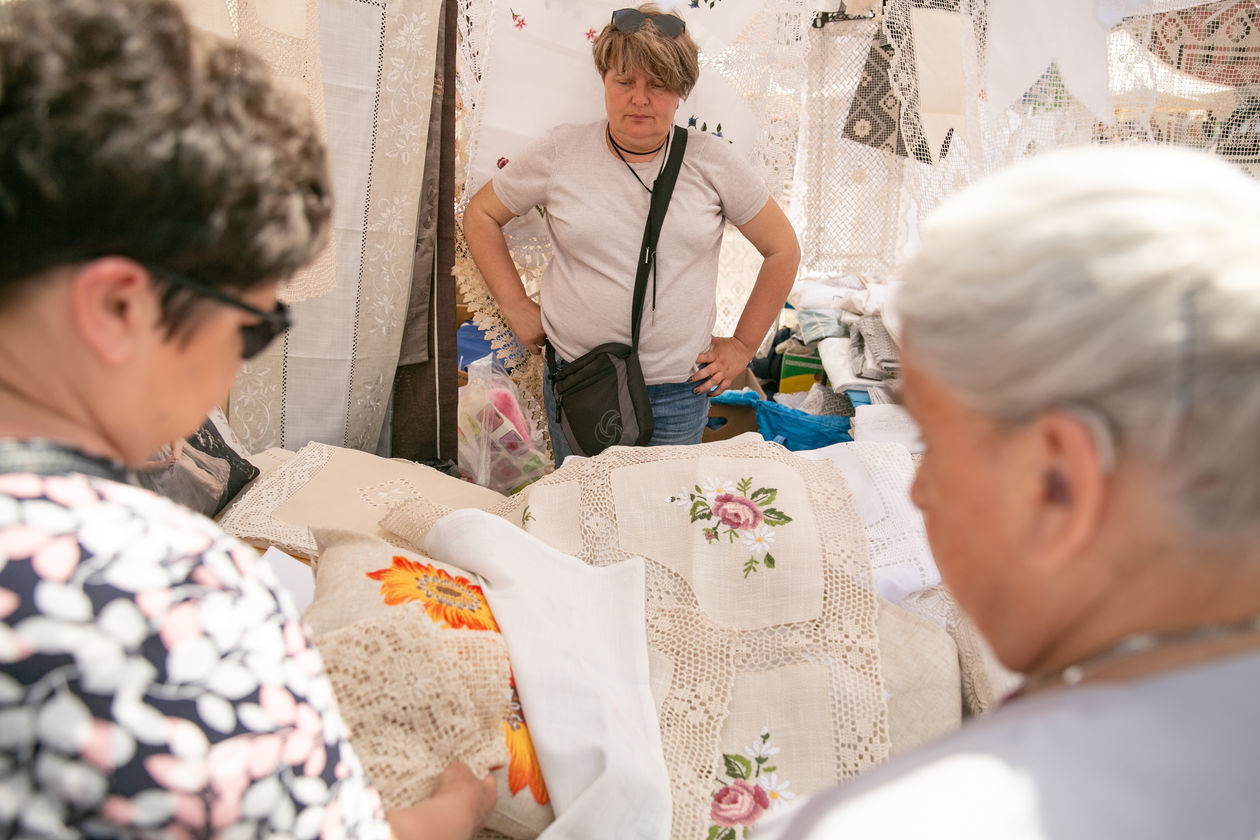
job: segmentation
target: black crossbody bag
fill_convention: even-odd
[[[559,369],[551,345],[546,346],[546,360],[560,428],[574,455],[593,456],[614,445],[644,446],[651,440],[654,428],[651,406],[637,352],[648,277],[655,265],[656,246],[687,143],[687,130],[676,125],[668,159],[653,187],[649,213],[644,232],[632,301],[632,341],[630,345],[614,342],[601,344]]]

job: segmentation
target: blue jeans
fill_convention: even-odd
[[[709,413],[709,397],[705,394],[693,394],[694,382],[648,384],[647,389],[652,410],[654,431],[649,446],[700,444]],[[549,372],[544,361],[543,370],[543,394],[549,432],[556,466],[560,466],[565,458],[572,453],[557,420]],[[562,368],[568,363],[557,357],[557,367]]]

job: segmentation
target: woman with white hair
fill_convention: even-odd
[[[1219,158],[1169,147],[1085,147],[1032,158],[965,191],[939,210],[907,268],[897,305],[904,325],[904,404],[920,425],[928,448],[912,492],[945,582],[1007,666],[1027,674],[1024,687],[994,712],[952,735],[810,800],[753,836],[760,838],[886,837],[1099,838],[1260,837],[1260,710],[1260,289],[1260,185]]]

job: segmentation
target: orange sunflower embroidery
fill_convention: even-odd
[[[510,791],[514,795],[528,785],[535,800],[540,804],[548,804],[549,797],[529,731],[523,716],[514,680],[512,684],[512,697],[509,712],[503,723],[506,742],[510,755],[510,761],[508,773],[508,783]]]
[[[393,556],[391,567],[366,573],[368,577],[381,583],[380,593],[386,605],[394,606],[417,600],[422,601],[427,613],[432,620],[451,629],[499,630],[480,587],[461,576],[453,577],[444,570],[399,556]]]

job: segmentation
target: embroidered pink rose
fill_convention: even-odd
[[[719,519],[727,527],[738,530],[746,530],[754,528],[762,523],[764,516],[758,505],[746,497],[729,493],[722,493],[715,498],[711,508],[713,515]]]
[[[716,824],[727,827],[745,826],[754,824],[769,806],[769,797],[762,788],[743,779],[736,779],[731,784],[724,787],[715,795],[711,807],[711,817]]]
[[[763,566],[767,569],[775,569],[778,561],[769,551],[769,546],[774,543],[773,529],[791,522],[793,518],[774,506],[779,492],[777,488],[763,486],[754,488],[754,477],[747,476],[734,483],[722,478],[710,478],[667,498],[665,503],[687,508],[691,523],[700,523],[705,541],[711,545],[734,544],[738,541],[752,550],[742,569],[745,578]],[[722,834],[709,840],[735,840]]]
[[[508,163],[509,159],[505,157],[499,157],[496,163],[497,168],[501,169],[505,167]]]

